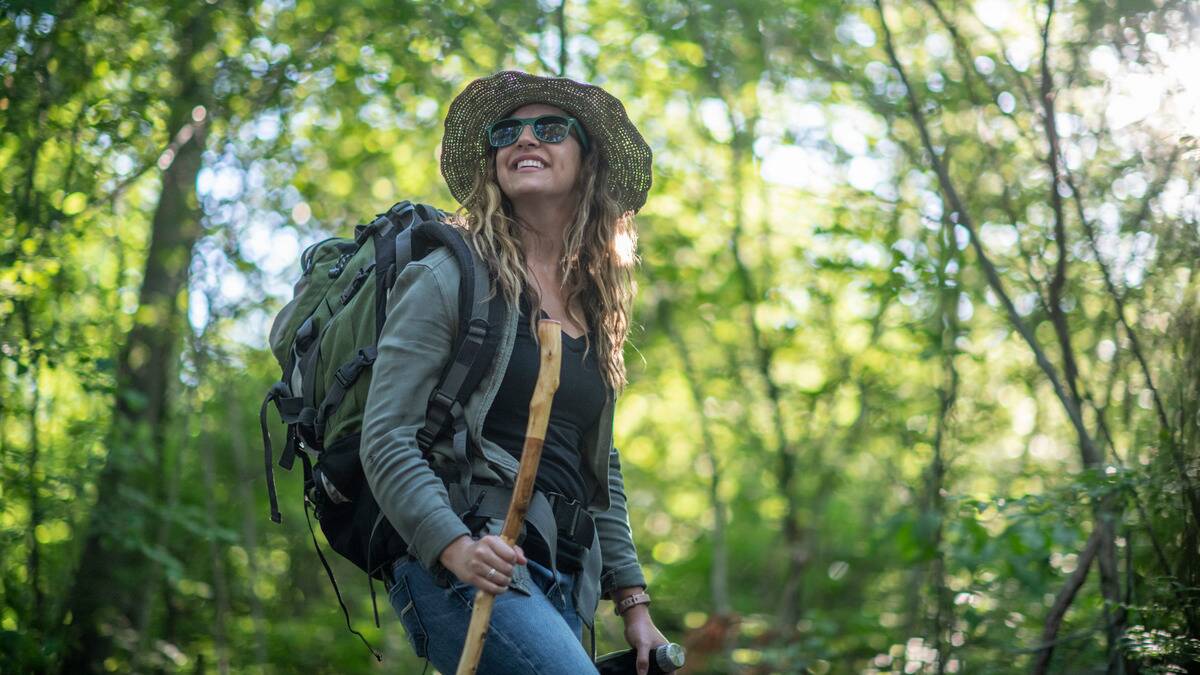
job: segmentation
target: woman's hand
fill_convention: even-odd
[[[507,545],[499,536],[488,535],[476,540],[464,534],[446,547],[439,556],[439,561],[462,582],[493,595],[498,595],[506,591],[511,581],[515,565],[528,563],[520,547]]]
[[[655,648],[669,642],[654,625],[647,605],[635,605],[621,615],[625,623],[624,635],[629,645],[637,650],[637,657],[636,666],[638,675],[645,675],[648,671],[650,654]]]

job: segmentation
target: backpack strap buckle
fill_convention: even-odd
[[[377,351],[375,347],[370,347],[358,350],[356,358],[344,364],[336,371],[334,376],[339,385],[344,389],[349,389],[357,379],[362,369],[372,365],[376,359],[377,355]]]
[[[576,500],[553,492],[546,494],[552,509],[557,531],[557,565],[567,572],[575,572],[582,568],[585,557],[593,541],[595,530],[594,521],[583,504]]]
[[[487,320],[480,317],[478,317],[471,320],[468,326],[467,338],[475,342],[482,343],[486,336],[488,330],[490,326]]]
[[[461,418],[463,411],[462,404],[438,388],[432,392],[428,403],[425,423],[422,429],[418,430],[417,437],[418,445],[423,452],[427,452],[434,442],[449,429],[455,419]]]

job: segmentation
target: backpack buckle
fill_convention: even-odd
[[[342,388],[348,389],[356,378],[359,369],[357,361],[342,365],[335,373],[335,379]]]
[[[425,426],[417,432],[418,445],[423,451],[428,449],[449,428],[452,421],[462,415],[463,411],[462,406],[451,397],[439,389],[435,389],[431,395],[427,406]]]
[[[360,349],[357,354],[355,359],[345,364],[338,368],[334,375],[335,379],[343,389],[349,389],[357,379],[362,369],[373,364],[377,355],[377,349],[373,348]]]
[[[470,321],[468,326],[467,337],[477,342],[482,342],[485,338],[490,325],[486,319],[480,318],[475,318]]]
[[[418,447],[424,451],[431,447],[436,438],[435,433],[426,426],[419,430],[416,435]]]
[[[455,404],[455,400],[443,392],[439,388],[431,394],[429,405],[430,409],[436,409],[443,414],[450,413]]]
[[[547,498],[550,503],[557,529],[557,553],[556,566],[569,573],[577,571],[582,568],[584,560],[594,538],[594,523],[585,506],[576,500],[557,493],[547,493]]]

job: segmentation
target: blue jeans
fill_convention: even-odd
[[[581,641],[582,622],[575,610],[572,598],[574,575],[559,573],[556,578],[550,569],[529,560],[529,595],[513,589],[497,596],[478,670],[479,675],[527,674],[532,675],[576,675],[597,672]],[[456,671],[470,619],[476,589],[455,579],[448,589],[437,586],[431,574],[417,561],[403,556],[393,567],[393,584],[389,590],[389,598],[402,623],[417,657],[428,659],[441,673],[452,673]]]

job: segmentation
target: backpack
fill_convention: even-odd
[[[383,579],[384,566],[405,553],[406,545],[382,513],[368,487],[359,458],[359,439],[370,379],[392,286],[404,266],[440,247],[447,247],[457,260],[462,276],[459,292],[459,324],[452,357],[428,403],[425,426],[418,435],[418,445],[425,454],[437,439],[457,432],[465,436],[462,409],[495,356],[504,307],[502,296],[489,294],[490,282],[485,266],[464,239],[460,230],[443,222],[445,211],[403,200],[368,224],[356,226],[353,239],[332,237],[308,247],[301,256],[301,275],[292,299],[275,318],[269,336],[270,347],[282,370],[282,378],[271,387],[259,411],[271,521],[281,522],[273,472],[274,454],[267,424],[267,407],[273,402],[288,430],[278,466],[290,471],[298,457],[303,465],[306,520],[311,506],[330,547],[375,579]],[[349,624],[349,617],[332,573],[313,532],[313,541]]]

